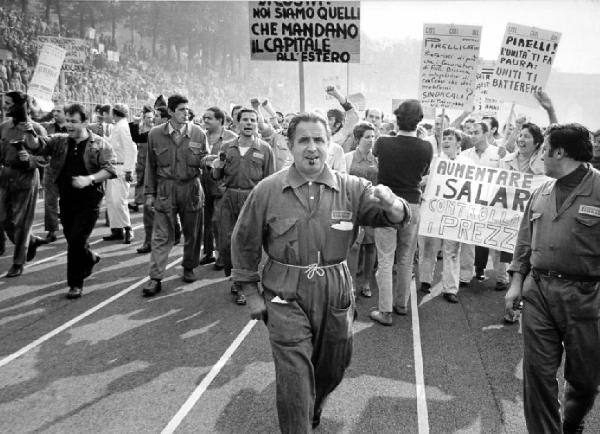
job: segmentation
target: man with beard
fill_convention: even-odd
[[[250,194],[235,227],[232,238],[233,280],[247,294],[252,319],[263,319],[267,325],[276,371],[276,396],[280,428],[283,433],[305,433],[318,426],[326,398],[340,383],[351,359],[354,306],[351,275],[346,262],[347,251],[356,237],[359,225],[384,226],[400,224],[411,219],[408,204],[384,186],[373,187],[366,180],[331,170],[326,161],[331,138],[327,121],[316,113],[303,113],[293,119],[287,128],[294,164],[258,184]],[[264,248],[268,258],[262,273],[263,294],[258,294],[259,266]]]
[[[46,135],[46,130],[40,125],[32,121],[29,115],[29,106],[27,94],[19,91],[13,91],[5,94],[4,101],[4,109],[8,116],[12,118],[0,124],[0,230],[4,230],[10,240],[14,243],[13,263],[5,277],[15,277],[21,275],[23,271],[24,263],[33,259],[39,245],[43,244],[43,239],[32,236],[32,228],[39,185],[39,160],[33,157],[32,152],[38,148],[36,137]],[[4,250],[3,244],[0,249]]]
[[[87,129],[87,116],[84,107],[79,104],[72,104],[65,109],[67,126],[67,133],[39,139],[43,147],[42,153],[55,161],[59,191],[60,218],[67,243],[67,284],[69,289],[66,295],[69,299],[79,298],[82,294],[84,279],[90,275],[94,266],[99,262],[100,257],[89,249],[88,240],[99,216],[99,209],[104,193],[103,182],[117,176],[113,165],[116,161],[116,157],[110,145],[106,140]]]
[[[274,156],[269,144],[257,138],[258,114],[254,109],[242,108],[237,114],[238,130],[240,135],[237,139],[224,143],[219,154],[219,159],[215,159],[213,163],[213,177],[217,180],[223,180],[225,191],[220,205],[221,223],[219,244],[220,256],[223,262],[226,277],[231,275],[232,266],[231,259],[231,234],[245,201],[252,190],[261,180],[274,173]],[[245,295],[238,284],[235,281],[230,291],[235,295],[235,304],[246,305]]]

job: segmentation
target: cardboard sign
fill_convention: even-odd
[[[42,110],[49,111],[53,109],[52,96],[59,77],[61,68],[66,55],[66,50],[58,46],[46,42],[41,49],[36,67],[28,89],[28,95],[35,97]]]
[[[75,70],[79,67],[87,63],[91,50],[91,45],[89,40],[76,38],[68,38],[49,36],[37,36],[37,42],[40,48],[42,47],[44,43],[49,43],[60,47],[66,50],[65,61],[64,59],[63,69],[68,70]]]
[[[425,106],[463,110],[472,108],[474,95],[474,84],[479,53],[481,33],[481,26],[474,26],[443,24],[424,24],[424,32],[421,61],[419,93],[421,102]]]
[[[360,63],[360,1],[310,2],[280,2],[262,1],[249,3],[249,24],[251,60],[265,60],[288,61],[346,63]]]
[[[482,116],[491,116],[498,117],[498,113],[502,107],[502,101],[495,98],[491,98],[488,91],[495,68],[495,61],[489,60],[482,60],[480,59],[476,76],[475,95],[475,110]]]
[[[512,23],[508,23],[494,72],[489,89],[489,95],[504,101],[537,107],[538,105],[533,94],[539,89],[545,86],[549,77],[560,39],[561,33]]]
[[[502,169],[480,166],[464,160],[451,160],[437,156],[432,163],[421,209],[421,218],[419,230],[420,235],[452,240],[468,244],[472,244],[512,253],[514,249],[520,224],[526,204],[534,190],[550,178],[543,176]]]

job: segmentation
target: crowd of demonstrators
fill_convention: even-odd
[[[536,191],[527,207],[514,256],[491,250],[496,290],[506,292],[506,322],[514,322],[514,308],[524,294],[525,388],[532,388],[525,400],[527,422],[533,431],[548,431],[557,423],[554,407],[543,417],[534,415],[553,392],[548,384],[553,366],[537,358],[539,352],[556,356],[557,346],[535,341],[545,320],[554,319],[555,311],[535,303],[546,290],[557,305],[562,288],[572,292],[597,287],[600,277],[598,172],[591,168],[600,158],[600,134],[572,124],[545,129],[518,117],[500,136],[498,119],[464,112],[452,122],[447,116],[438,116],[432,124],[423,121],[423,110],[418,100],[405,100],[395,111],[391,129],[382,111],[371,107],[362,116],[351,102],[332,86],[325,90],[342,108],[310,114],[277,111],[269,98],[235,105],[230,113],[218,103],[194,105],[186,94],[176,92],[145,107],[127,124],[128,107],[121,103],[98,105],[91,120],[81,105],[56,102],[51,121],[40,126],[31,120],[25,93],[6,93],[5,108],[11,118],[0,126],[0,228],[15,245],[13,264],[6,276],[17,277],[42,243],[56,241],[59,220],[67,243],[67,298],[82,297],[84,281],[101,258],[89,249],[88,239],[98,218],[100,202],[106,197],[111,232],[103,240],[131,243],[130,212],[138,212],[142,203],[145,239],[136,252],[149,255],[149,280],[142,289],[144,297],[159,294],[169,252],[183,234],[183,281],[194,282],[198,265],[212,264],[232,278],[232,302],[249,305],[253,317],[267,319],[277,372],[277,400],[281,427],[318,425],[324,398],[339,384],[350,357],[353,296],[372,297],[371,282],[378,283],[378,306],[369,315],[374,322],[392,326],[394,314],[407,315],[413,274],[419,277],[421,293],[430,293],[436,264],[442,265],[442,298],[452,304],[459,303],[459,288],[486,278],[488,251],[470,244],[418,236],[422,193],[433,157],[557,178]],[[593,397],[582,373],[568,372],[567,398],[574,409],[565,418],[566,428],[578,426]],[[576,366],[600,365],[597,338],[565,342],[566,357]],[[32,209],[42,168],[44,167],[46,239],[32,236]],[[588,333],[582,324],[560,318],[551,333],[554,344],[562,342],[566,330]],[[578,313],[600,310],[600,298],[580,294],[572,304]],[[542,92],[536,95],[551,124],[558,122],[550,98]],[[260,259],[267,259],[263,272],[263,296],[256,293]],[[583,358],[572,352],[572,344],[592,349]],[[137,186],[133,204],[127,203],[134,172]],[[335,320],[341,324],[334,334],[324,323]],[[292,399],[289,390],[300,390],[301,399]],[[152,90],[162,94],[161,78]],[[183,79],[168,87],[190,84]],[[337,307],[336,319],[327,306]],[[306,340],[307,329],[314,338]]]

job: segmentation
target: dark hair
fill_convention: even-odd
[[[473,125],[480,125],[482,130],[483,134],[485,134],[489,132],[489,128],[487,124],[487,123],[480,121],[478,122],[474,122]]]
[[[353,134],[356,141],[360,140],[363,136],[365,132],[371,130],[371,131],[375,131],[375,127],[372,123],[365,121],[356,124],[353,130]]]
[[[28,102],[28,96],[24,92],[18,91],[10,91],[5,94],[5,96],[10,97],[15,105],[22,105]]]
[[[115,104],[112,108],[113,117],[114,116],[124,118],[128,116],[129,112],[128,107],[124,104]]]
[[[211,111],[214,115],[215,119],[219,120],[222,126],[223,125],[224,125],[226,117],[226,115],[224,111],[217,107],[211,107],[206,110],[207,111]]]
[[[155,112],[154,111],[154,109],[149,105],[144,105],[142,108],[142,114],[151,113]]]
[[[415,131],[419,123],[423,118],[423,112],[421,104],[418,100],[413,99],[409,99],[402,102],[394,112],[398,126],[400,131]]]
[[[100,114],[109,113],[111,112],[111,105],[107,104],[108,105],[102,105],[100,109]]]
[[[499,125],[498,121],[495,117],[491,116],[486,116],[481,119],[485,120],[489,120],[491,129],[495,128],[496,130],[494,134],[495,137],[498,137],[499,133],[498,134]]]
[[[160,106],[155,108],[155,112],[157,112],[159,113],[161,118],[165,118],[167,119],[170,117],[168,113],[167,107],[163,106]]]
[[[101,113],[102,106],[101,104],[97,104],[96,106],[95,104],[94,111],[96,113]]]
[[[462,136],[459,130],[451,127],[443,130],[442,135],[442,137],[454,135],[457,141],[458,142],[460,142],[462,140]]]
[[[241,117],[243,113],[254,113],[257,117],[258,119],[258,115],[257,111],[251,108],[241,108],[237,115],[237,122],[240,122]]]
[[[241,105],[234,105],[231,110],[231,117],[233,118],[234,113],[235,111],[243,108],[243,106]]]
[[[172,111],[175,111],[178,105],[189,102],[187,98],[182,95],[178,94],[174,94],[168,97],[167,107]]]
[[[188,109],[188,120],[191,121],[195,118],[195,114],[193,110],[192,109]]]
[[[554,124],[549,126],[545,132],[545,137],[547,137],[551,152],[555,149],[562,148],[568,156],[576,161],[587,162],[593,158],[593,148],[590,131],[582,125],[577,123],[569,123],[567,124]]]
[[[331,138],[331,132],[327,120],[317,113],[313,112],[309,112],[307,113],[301,113],[297,115],[290,121],[287,132],[287,136],[290,144],[290,149],[293,145],[293,144],[298,124],[302,122],[306,122],[321,123],[325,128],[328,140]]]
[[[521,129],[527,129],[532,136],[536,149],[540,147],[544,140],[544,137],[540,127],[533,123],[526,123],[522,125]]]
[[[331,109],[326,112],[327,118],[333,118],[335,119],[335,123],[338,123],[343,124],[345,119],[345,115],[341,110],[337,109]]]
[[[82,123],[87,121],[87,117],[85,108],[81,104],[77,103],[72,104],[65,107],[64,111],[66,115],[71,115],[71,116],[78,113],[80,114],[80,118]]]
[[[427,122],[424,122],[420,124],[421,126],[430,132],[433,130],[433,126],[432,124]]]

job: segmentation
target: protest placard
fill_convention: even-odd
[[[66,54],[66,50],[58,46],[46,42],[42,47],[34,73],[28,88],[28,94],[36,99],[40,107],[44,111],[49,111],[53,108],[52,97],[60,72]]]
[[[481,26],[475,26],[444,24],[425,24],[421,60],[419,92],[421,103],[425,106],[463,110],[471,108],[473,103],[475,78],[480,46]]]
[[[360,63],[360,1],[311,2],[283,2],[261,1],[249,3],[249,21],[251,60],[265,60],[288,61],[346,63]]]
[[[495,61],[491,60],[480,60],[478,64],[478,68],[476,76],[475,97],[475,103],[474,101],[475,110],[482,116],[492,116],[497,117],[502,107],[502,101],[490,97],[488,91],[495,68]]]
[[[37,42],[40,48],[45,43],[50,43],[66,50],[65,59],[63,65],[63,70],[74,71],[78,71],[88,62],[91,50],[91,45],[89,40],[76,38],[68,38],[49,36],[37,36]]]
[[[468,244],[472,244],[512,253],[514,249],[520,224],[526,204],[534,190],[550,178],[543,176],[502,169],[479,166],[464,160],[450,160],[446,158],[436,157],[432,163],[421,209],[419,233],[421,235],[457,241]]]
[[[557,50],[560,39],[562,33],[512,23],[508,23],[494,72],[488,92],[490,96],[495,97],[506,102],[513,102],[537,107],[538,104],[533,94],[539,89],[546,85]]]

